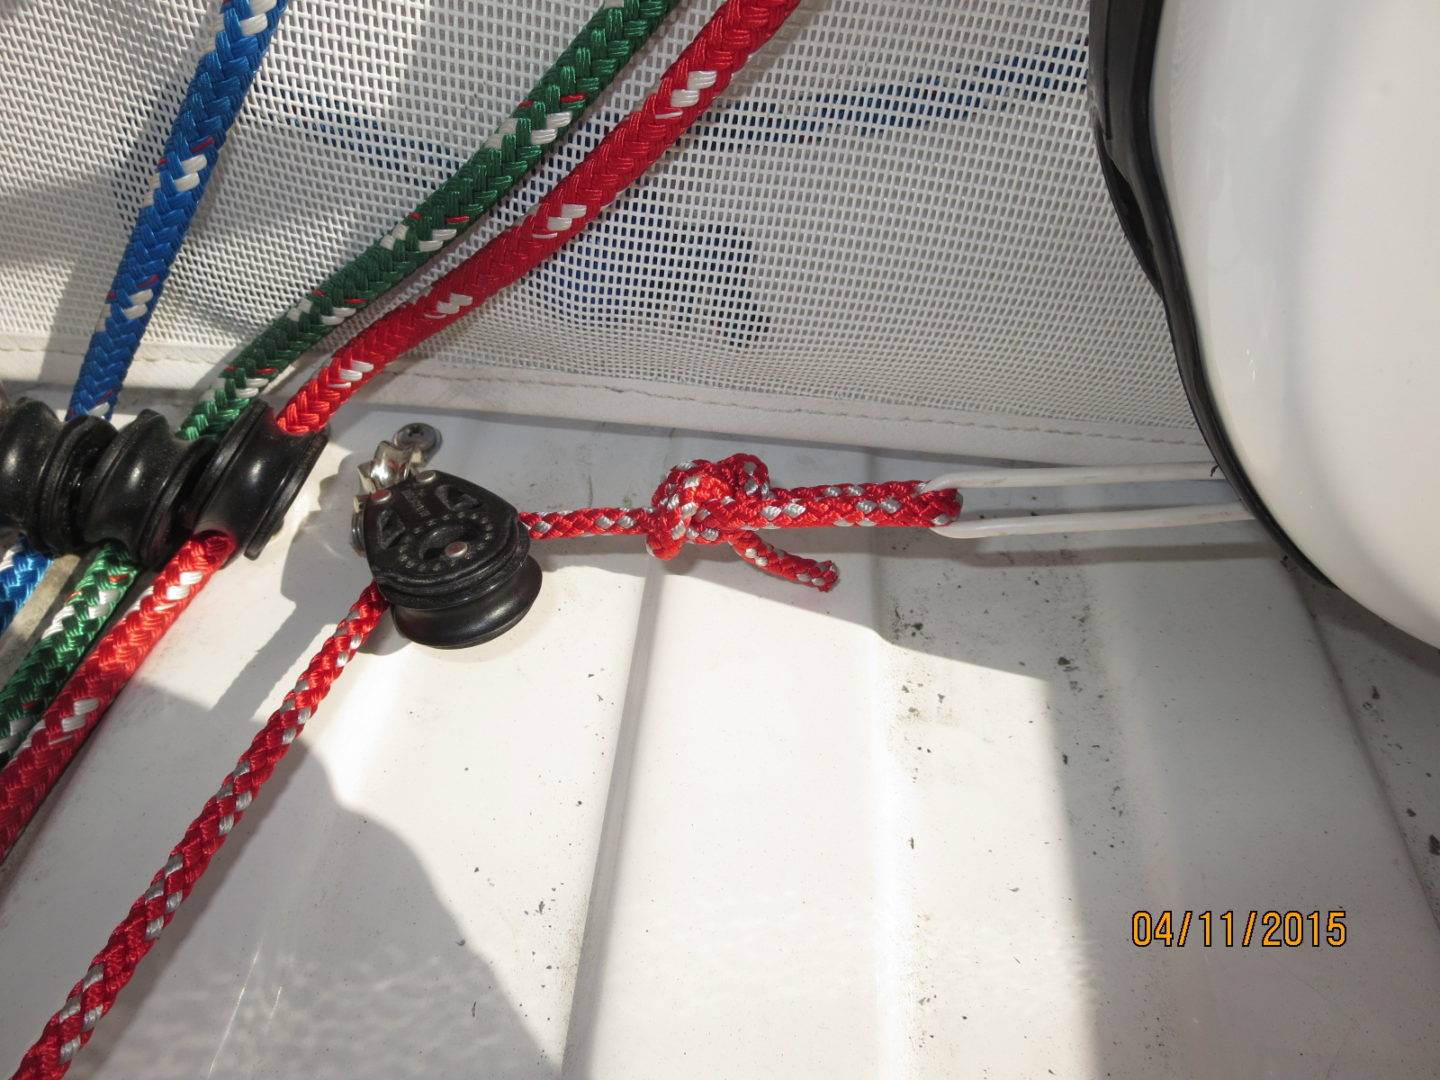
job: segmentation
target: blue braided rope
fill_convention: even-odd
[[[51,560],[31,549],[22,538],[13,544],[0,555],[0,633],[6,629],[35,590]]]
[[[199,62],[159,162],[149,202],[141,209],[106,299],[106,311],[91,340],[66,415],[100,412],[108,418],[170,269],[198,207],[220,151],[264,55],[288,0],[221,0],[222,26],[215,35],[214,46]]]

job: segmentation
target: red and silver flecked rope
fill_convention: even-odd
[[[517,280],[564,243],[633,180],[643,174],[726,87],[731,77],[783,24],[801,0],[727,0],[669,69],[647,101],[618,125],[521,225],[507,231],[439,282],[421,301],[395,310],[361,333],[292,398],[279,420],[290,431],[318,431],[355,390],[404,351],[474,308],[475,297],[455,293],[451,286],[474,278],[477,284],[465,286],[482,298]],[[59,774],[44,770],[33,784],[23,783],[13,770],[26,748],[0,774],[0,858],[6,852]],[[168,621],[154,636],[127,649],[131,667],[109,689],[107,704],[169,625]],[[783,558],[757,539],[736,550],[761,567],[776,562],[775,572],[782,572]],[[823,566],[796,563],[793,581],[803,574],[827,576]],[[78,668],[71,683],[94,674],[93,655]],[[74,749],[48,751],[54,760],[68,762]],[[112,642],[128,620],[104,639],[96,655]],[[85,727],[86,734],[105,710],[102,705]]]
[[[85,660],[0,772],[0,859],[4,858],[118,693],[151,650],[229,556],[234,544],[226,537],[213,534],[188,540],[160,573],[136,605]]]
[[[673,468],[655,492],[650,507],[588,509],[555,513],[521,513],[521,520],[535,539],[556,539],[593,535],[644,535],[651,552],[664,561],[675,557],[687,542],[709,545],[728,544],[742,559],[775,576],[828,592],[839,579],[835,564],[792,555],[766,542],[758,532],[771,529],[861,526],[932,527],[950,524],[960,513],[960,497],[954,490],[922,491],[922,481],[903,481],[872,484],[849,484],[787,489],[770,487],[768,466],[752,455],[736,454],[717,462],[691,461]]]
[[[827,591],[837,580],[835,565],[781,552],[758,537],[762,529],[838,526],[925,527],[946,523],[959,513],[959,494],[949,490],[926,492],[915,481],[794,488],[772,488],[766,465],[750,454],[736,454],[719,462],[691,461],[671,469],[647,507],[590,509],[520,515],[533,537],[555,539],[593,535],[643,535],[656,557],[670,559],[688,542],[731,545],[747,561],[780,577]],[[155,875],[23,1059],[12,1080],[59,1080],[120,993],[331,687],[389,607],[372,582],[338,626]],[[90,657],[0,778],[0,852],[7,851],[53,782],[135,667],[228,555],[232,544],[220,536],[190,541],[157,578],[151,590]]]
[[[640,107],[624,119],[542,202],[534,212],[441,279],[420,299],[394,310],[356,336],[290,400],[280,418],[282,428],[294,432],[319,430],[352,394],[400,356],[475,309],[497,291],[516,282],[580,232],[631,183],[642,175],[709,106],[754,52],[769,40],[801,2],[797,0],[727,0],[661,79],[658,87]]]
[[[374,245],[320,283],[243,348],[191,410],[176,433],[186,439],[223,434],[267,384],[326,335],[409,276],[478,221],[537,165],[545,149],[558,141],[652,35],[680,0],[599,0],[596,11],[481,149]],[[0,693],[0,763],[49,704],[102,630],[112,608],[95,606],[84,614],[72,611],[64,621],[64,634],[36,643]],[[0,632],[37,583],[47,560],[22,545],[7,568],[0,559]],[[96,580],[134,578],[137,568],[118,544],[109,544],[92,556],[80,579],[92,596]],[[225,18],[238,17],[234,30],[253,42],[265,23],[227,1],[221,7]],[[127,294],[126,323],[145,314],[155,297],[141,286],[141,293]],[[187,175],[178,182],[198,199],[197,183],[209,165],[187,153]],[[203,100],[182,111],[182,123],[208,113]],[[277,0],[252,0],[251,11],[278,11]],[[233,91],[210,80],[204,84],[211,91]]]
[[[64,1006],[51,1017],[41,1036],[27,1052],[11,1080],[55,1080],[64,1075],[78,1050],[89,1041],[98,1022],[107,1012],[192,889],[338,677],[372,631],[388,606],[373,584],[365,590],[316,655],[191,825],[166,861],[91,962],[84,976],[73,988]]]
[[[733,74],[777,31],[801,0],[727,0],[638,111],[630,115],[523,221],[438,282],[421,300],[393,312],[360,334],[290,400],[280,422],[289,431],[317,430],[362,385],[398,357],[540,264],[652,165],[728,84]],[[672,469],[648,507],[521,515],[532,536],[543,538],[607,534],[644,535],[653,554],[671,559],[685,543],[727,544],[753,565],[784,578],[827,591],[837,580],[834,564],[791,555],[762,540],[759,532],[775,528],[885,525],[925,527],[949,522],[959,511],[954,491],[922,492],[918,482],[772,489],[764,464],[745,454],[716,463],[694,462]],[[346,663],[369,634],[387,606],[373,584],[329,640],[132,908],[22,1062],[16,1078],[54,1080],[63,1075],[213,857]],[[113,630],[77,672],[33,736],[0,775],[0,858],[8,850],[70,758],[144,657],[231,551],[229,542],[210,537],[190,540],[157,578],[155,591]]]

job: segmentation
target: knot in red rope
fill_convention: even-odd
[[[686,541],[708,544],[729,543],[740,534],[769,524],[762,514],[762,504],[773,499],[767,466],[753,455],[737,454],[715,463],[702,460],[683,463],[672,469],[653,494],[646,535],[648,548],[659,558],[666,561],[678,554]]]
[[[834,563],[793,555],[766,542],[758,533],[770,529],[839,526],[931,527],[951,523],[960,511],[960,498],[953,490],[923,492],[919,481],[837,485],[788,489],[771,487],[767,465],[751,454],[736,454],[717,462],[699,460],[674,467],[656,490],[650,507],[629,509],[598,508],[547,514],[522,513],[521,518],[536,539],[603,534],[645,535],[650,551],[662,560],[674,558],[686,543],[727,544],[744,559],[771,574],[827,592],[839,579]]]

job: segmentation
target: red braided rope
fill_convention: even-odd
[[[289,431],[319,430],[352,393],[393,361],[544,261],[656,161],[727,85],[731,77],[798,6],[799,0],[728,0],[661,80],[657,90],[524,220],[437,283],[424,297],[373,325],[343,349],[287,405],[280,424]],[[648,508],[521,515],[532,535],[551,538],[608,533],[645,535],[651,551],[664,560],[675,556],[686,541],[730,544],[744,559],[779,576],[828,591],[839,577],[833,564],[790,555],[764,542],[757,529],[838,525],[930,526],[948,523],[959,511],[955,492],[921,492],[919,482],[771,490],[764,464],[745,454],[718,463],[699,462],[672,469]],[[372,584],[362,595],[181,840],[23,1060],[15,1078],[60,1078],[192,888],[342,670],[388,606]],[[190,541],[157,579],[155,591],[100,643],[0,779],[0,852],[2,858],[112,699],[174,620],[230,553],[230,542],[213,537]]]
[[[202,874],[337,678],[388,607],[373,584],[364,591],[273,714],[172,851],[165,865],[154,875],[150,886],[134,903],[68,997],[67,1002],[47,1023],[43,1033],[27,1052],[11,1080],[56,1080],[66,1072],[76,1052],[90,1040],[95,1025],[107,1012]]]
[[[730,545],[742,558],[771,574],[828,592],[839,579],[835,564],[793,555],[771,546],[758,535],[758,530],[839,526],[933,527],[950,523],[960,514],[961,496],[953,490],[922,492],[919,480],[786,489],[770,487],[768,466],[752,455],[737,454],[716,463],[705,461],[688,462],[673,468],[655,492],[650,507],[587,509],[555,513],[521,513],[521,520],[537,540],[593,535],[644,535],[651,552],[663,560],[675,557],[686,542]]]
[[[543,262],[586,225],[626,187],[645,172],[727,86],[732,76],[781,26],[801,0],[727,0],[662,78],[657,88],[638,109],[627,117],[544,199],[534,213],[487,244],[483,249],[437,282],[424,296],[373,324],[336,353],[329,363],[294,395],[279,420],[281,427],[292,432],[320,430],[350,395],[405,352],[457,320]]]
[[[533,537],[554,538],[609,534],[644,535],[653,554],[669,560],[688,542],[730,545],[744,558],[771,573],[827,591],[839,577],[834,565],[780,552],[757,536],[757,530],[848,525],[925,527],[947,523],[959,513],[960,499],[955,491],[924,492],[916,481],[781,489],[770,487],[768,468],[756,457],[739,453],[716,463],[697,461],[674,467],[656,490],[650,508],[608,508],[520,515]],[[341,672],[389,606],[372,582],[321,649],[155,876],[23,1059],[12,1080],[59,1080],[173,916]],[[0,832],[6,851],[48,788],[27,797],[30,788],[7,779],[22,759],[52,784],[127,677],[232,549],[228,539],[212,536],[188,542],[157,579],[151,594],[107,636],[57,700],[34,737],[0,777],[0,813],[27,804],[29,811],[12,832]]]
[[[5,856],[113,700],[144,659],[234,549],[232,541],[215,533],[187,541],[160,573],[135,609],[131,610],[84,661],[0,774],[0,861]]]

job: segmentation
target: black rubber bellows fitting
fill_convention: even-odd
[[[216,531],[229,535],[236,543],[236,551],[254,559],[279,529],[285,515],[328,440],[328,428],[316,433],[292,434],[281,429],[271,408],[257,399],[231,427],[201,474],[181,520],[189,533]]]
[[[20,529],[36,521],[41,465],[47,458],[62,426],[51,409],[40,402],[21,399],[12,406],[0,410],[0,529]]]
[[[173,435],[164,416],[146,409],[131,423],[114,435],[82,484],[76,515],[87,545],[113,539],[122,545],[140,568],[152,569],[163,565],[188,534],[176,519],[182,498],[193,489],[193,480],[215,448],[212,440],[182,440]],[[68,551],[80,550],[79,546],[69,546]]]
[[[46,404],[21,398],[0,413],[0,525],[20,530],[38,553],[53,557],[84,548],[83,524],[76,512],[84,482],[117,434],[113,426],[94,416],[78,416],[62,424]]]
[[[0,411],[0,528],[18,528],[38,552],[52,557],[79,552],[105,540],[119,542],[142,569],[158,569],[192,532],[218,531],[231,537],[239,550],[254,558],[276,530],[327,439],[327,432],[293,435],[280,429],[268,404],[253,402],[220,441],[209,437],[186,441],[173,434],[163,416],[147,409],[121,431],[96,416],[77,416],[62,423],[45,404],[22,399]]]
[[[365,498],[361,531],[369,567],[381,592],[391,604],[396,628],[408,639],[437,648],[461,648],[491,640],[515,626],[530,609],[542,585],[539,565],[528,555],[530,538],[513,506],[480,486],[444,473],[426,470]]]

